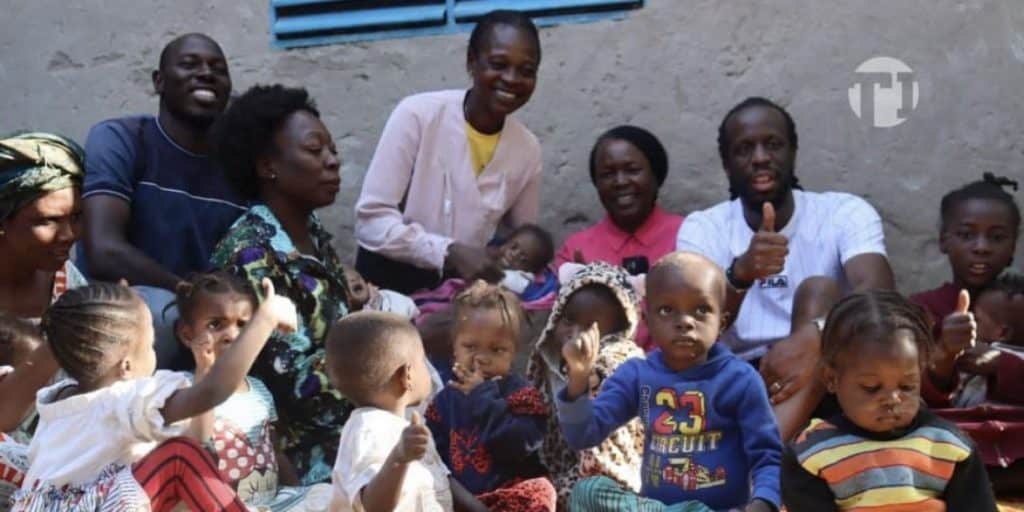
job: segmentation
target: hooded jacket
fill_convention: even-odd
[[[567,384],[567,377],[563,369],[560,340],[554,339],[553,334],[571,295],[585,286],[596,285],[608,288],[622,305],[627,321],[627,328],[621,332],[606,334],[601,340],[595,369],[599,382],[594,391],[600,390],[604,380],[629,358],[644,357],[643,351],[635,344],[634,337],[638,322],[638,298],[624,270],[601,262],[595,262],[584,267],[567,283],[561,288],[545,328],[536,343],[531,354],[527,373],[531,384],[540,391],[549,407],[548,423],[540,454],[542,463],[546,467],[559,494],[559,509],[564,510],[573,485],[582,478],[602,475],[612,478],[632,491],[639,492],[644,436],[642,424],[636,418],[612,433],[598,446],[580,451],[571,448],[563,436],[555,406],[557,392]]]

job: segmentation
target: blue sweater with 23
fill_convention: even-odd
[[[639,417],[645,428],[641,494],[668,504],[697,500],[712,508],[720,510],[743,506],[755,497],[779,507],[781,499],[779,481],[782,443],[763,382],[753,367],[737,358],[723,345],[715,343],[703,364],[678,372],[667,367],[659,350],[652,352],[647,359],[628,359],[604,384],[594,399],[585,394],[573,401],[567,401],[564,388],[557,396],[559,420],[568,443],[578,450],[599,444],[609,434],[634,417]]]

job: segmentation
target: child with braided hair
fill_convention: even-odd
[[[184,373],[155,371],[154,335],[150,311],[136,293],[126,286],[97,283],[65,292],[44,314],[41,325],[44,336],[57,362],[70,378],[40,390],[36,398],[40,421],[28,450],[29,467],[22,488],[15,494],[13,510],[39,512],[52,510],[77,511],[172,510],[181,500],[193,510],[241,512],[247,507],[220,477],[210,456],[194,441],[183,437],[193,418],[219,405],[237,389],[273,330],[294,330],[298,319],[292,302],[276,295],[270,280],[262,281],[265,298],[235,342],[214,362],[206,376],[193,382]]]

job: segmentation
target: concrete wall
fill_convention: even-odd
[[[727,108],[748,95],[765,95],[790,107],[801,138],[797,171],[808,190],[839,189],[867,196],[885,218],[888,247],[903,289],[910,292],[947,278],[947,267],[935,244],[939,197],[946,191],[989,171],[1024,179],[1024,93],[1024,0],[864,0],[834,1],[796,0],[648,0],[648,5],[622,21],[553,27],[542,31],[544,56],[536,95],[520,115],[543,142],[545,170],[542,221],[559,238],[600,218],[602,211],[587,177],[586,157],[596,134],[616,124],[630,122],[650,128],[669,147],[671,170],[661,201],[672,211],[690,212],[726,198],[726,181],[716,154],[716,129]],[[343,155],[345,184],[336,204],[324,213],[344,257],[353,256],[352,208],[380,130],[396,101],[412,92],[467,85],[464,61],[466,34],[280,51],[269,48],[267,0],[200,1],[108,0],[76,0],[6,0],[0,38],[0,131],[28,128],[55,130],[83,139],[91,123],[120,114],[156,111],[149,76],[163,43],[185,31],[204,31],[219,40],[229,56],[236,89],[273,81],[308,87],[318,101]],[[878,54],[899,58],[913,67],[920,85],[920,104],[905,123],[892,129],[873,128],[853,115],[846,99],[859,63]]]

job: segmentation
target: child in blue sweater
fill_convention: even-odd
[[[597,397],[590,399],[588,379],[597,354],[598,336],[593,328],[562,348],[569,376],[567,385],[558,396],[558,415],[565,437],[574,448],[583,449],[600,443],[609,433],[638,415],[645,428],[641,499],[602,477],[583,481],[574,488],[571,501],[573,511],[659,510],[660,504],[677,505],[670,510],[723,510],[776,511],[780,504],[779,472],[782,444],[763,382],[753,367],[733,356],[727,348],[715,342],[724,326],[726,281],[722,270],[705,257],[692,253],[676,252],[663,257],[646,276],[647,317],[652,338],[659,347],[644,359],[632,359],[623,364],[604,384]]]
[[[523,512],[554,512],[556,492],[550,481],[540,476],[545,473],[538,456],[548,417],[548,410],[540,393],[522,377],[511,372],[524,313],[515,294],[507,289],[482,281],[477,281],[454,297],[454,380],[435,397],[425,416],[440,455],[455,479],[490,509]]]

